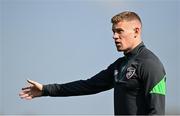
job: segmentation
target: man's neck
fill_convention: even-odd
[[[130,52],[135,48],[141,43],[142,43],[142,40],[138,41],[131,47],[131,48],[126,51],[124,51],[124,54],[126,54]]]

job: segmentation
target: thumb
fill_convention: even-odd
[[[43,86],[43,85],[39,83],[28,79],[27,82],[33,85],[39,89],[40,90],[42,90]]]
[[[27,82],[33,85],[36,85],[36,82],[28,79]]]

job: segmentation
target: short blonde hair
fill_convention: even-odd
[[[127,21],[138,20],[142,26],[142,23],[140,17],[138,16],[139,15],[134,12],[129,11],[125,11],[123,12],[122,12],[116,15],[111,18],[111,23],[116,24],[119,22],[123,21]]]

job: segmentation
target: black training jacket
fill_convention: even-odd
[[[162,115],[165,114],[165,104],[166,82],[165,71],[162,64],[158,58],[149,50],[145,47],[143,43],[140,43],[134,50],[127,54],[123,57],[118,59],[113,63],[106,69],[100,72],[94,76],[86,80],[81,80],[67,83],[63,84],[55,84],[43,85],[43,91],[42,96],[71,96],[86,95],[93,94],[108,90],[114,88],[114,111],[115,115],[121,115],[134,114],[132,115],[140,114],[147,115],[158,114]]]

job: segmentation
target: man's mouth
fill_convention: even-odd
[[[121,43],[119,42],[115,42],[116,46],[121,46]]]

